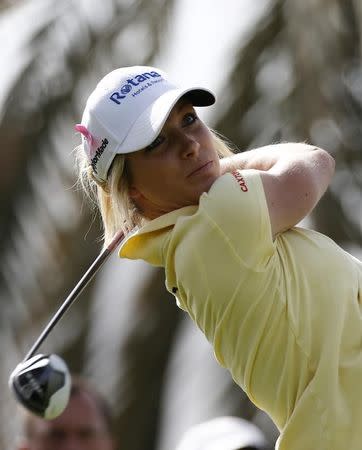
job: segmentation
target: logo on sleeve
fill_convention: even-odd
[[[233,177],[234,176],[238,183],[240,187],[243,192],[247,192],[248,190],[247,184],[246,183],[243,177],[240,173],[240,172],[235,170],[235,171],[232,172]]]

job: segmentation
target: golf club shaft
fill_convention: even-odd
[[[48,324],[33,345],[23,360],[25,361],[32,357],[49,334],[54,327],[59,321],[70,307],[100,268],[107,259],[113,252],[118,245],[124,238],[124,235],[121,231],[116,233],[112,240],[106,248],[104,248],[77,284],[54,315]]]

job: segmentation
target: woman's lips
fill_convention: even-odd
[[[190,176],[198,175],[202,173],[207,170],[210,166],[211,164],[212,166],[213,161],[209,161],[199,166],[190,173],[187,177],[192,177]]]

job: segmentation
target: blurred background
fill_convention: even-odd
[[[0,141],[1,145],[0,206],[0,340],[0,448],[11,449],[19,427],[16,405],[7,388],[8,375],[24,356],[49,319],[101,249],[99,216],[75,185],[76,177],[72,149],[81,142],[73,127],[79,121],[87,97],[98,80],[109,71],[120,66],[144,64],[159,66],[180,82],[201,84],[215,91],[218,99],[217,105],[199,113],[206,122],[233,141],[241,151],[266,144],[289,140],[306,141],[329,150],[336,157],[337,169],[332,186],[306,224],[328,235],[357,257],[362,255],[362,6],[361,0],[226,0],[222,3],[211,0],[0,0]],[[163,272],[138,262],[121,261],[115,254],[108,261],[43,346],[42,352],[55,352],[65,358],[71,371],[85,375],[96,383],[112,404],[116,415],[119,450],[173,450],[188,426],[223,414],[236,415],[251,420],[262,428],[273,447],[277,433],[269,418],[253,407],[225,370],[217,366],[210,346],[165,290]]]

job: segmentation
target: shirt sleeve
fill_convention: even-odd
[[[212,224],[212,226],[219,228],[219,232],[223,234],[224,238],[233,249],[238,259],[246,266],[255,270],[262,269],[267,263],[275,251],[272,234],[269,213],[262,182],[259,171],[253,170],[241,170],[225,174],[216,181],[208,193],[203,195],[200,200],[200,210]]]

